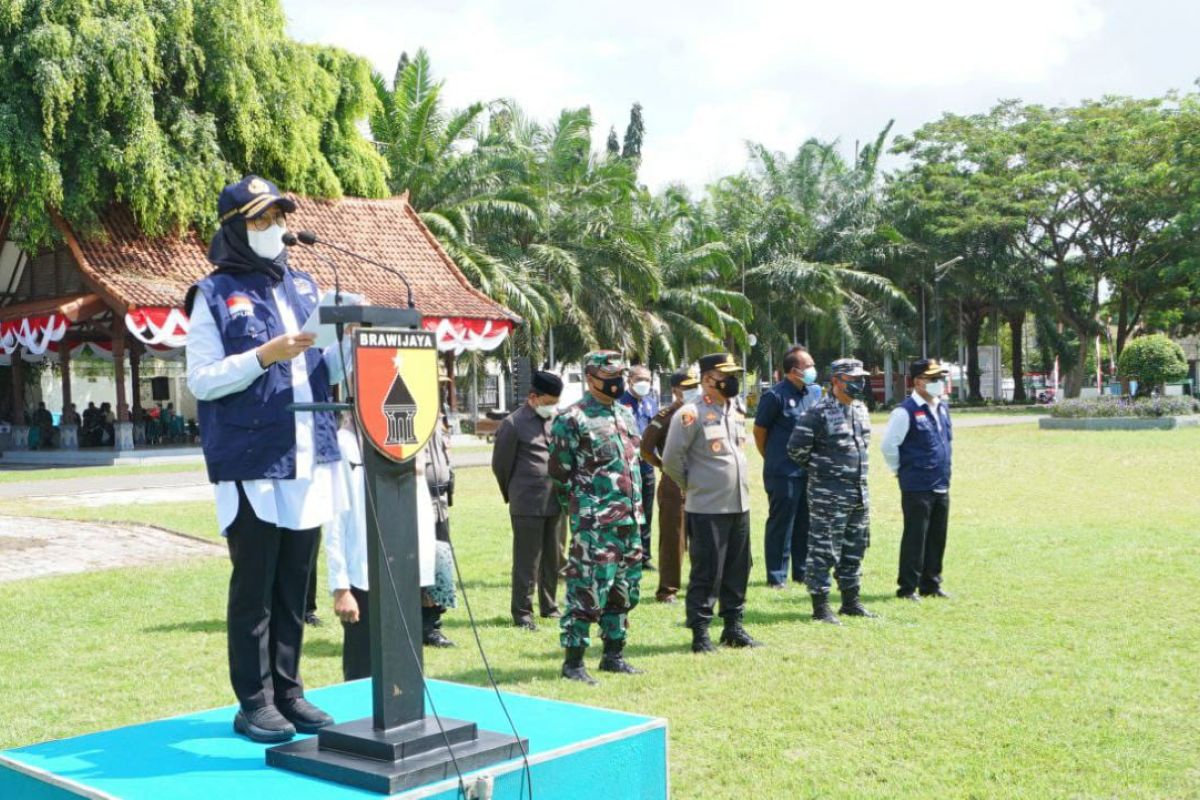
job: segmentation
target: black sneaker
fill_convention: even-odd
[[[930,597],[944,599],[948,599],[952,596],[939,587],[935,589],[927,591],[924,590],[920,591],[920,597]]]
[[[233,729],[238,734],[260,743],[279,743],[288,741],[294,737],[297,731],[295,726],[290,722],[273,705],[248,711],[240,708],[233,721]]]
[[[525,619],[514,620],[515,627],[530,631],[536,631],[537,627],[533,620],[529,618],[523,618]]]
[[[693,630],[693,640],[691,648],[692,652],[698,654],[704,654],[716,652],[717,650],[710,638],[707,625],[701,626],[697,625]]]
[[[316,733],[321,729],[334,723],[333,718],[302,697],[282,700],[277,703],[278,712],[294,725],[297,731],[308,734]]]
[[[920,603],[920,598],[915,592],[897,592],[897,598],[901,600]]]

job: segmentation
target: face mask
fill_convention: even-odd
[[[739,382],[737,376],[728,376],[715,384],[723,397],[730,398],[737,396],[739,389]]]
[[[538,416],[544,419],[550,419],[555,413],[555,405],[536,405],[533,409]]]
[[[284,250],[283,236],[287,229],[283,225],[276,223],[264,230],[258,231],[247,227],[247,237],[250,248],[260,257],[269,260],[273,260]]]
[[[866,383],[864,379],[860,378],[848,381],[844,385],[844,392],[852,399],[861,399],[866,396]]]
[[[633,393],[640,398],[646,397],[651,392],[651,383],[648,381],[639,381],[632,384],[631,388]]]
[[[934,397],[939,397],[943,395],[945,389],[945,385],[943,381],[930,381],[926,383],[925,390],[928,394]]]
[[[802,381],[807,385],[810,385],[816,382],[817,376],[817,371],[815,366],[806,368],[802,371],[801,376]]]
[[[685,389],[682,393],[683,402],[687,404],[695,404],[701,399],[702,391],[698,388],[693,388]]]
[[[624,376],[618,376],[610,378],[603,378],[598,376],[594,376],[596,380],[601,381],[601,392],[615,398],[620,396],[624,392],[625,386]]]

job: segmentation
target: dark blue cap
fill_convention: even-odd
[[[246,219],[255,219],[260,216],[273,205],[288,214],[296,210],[296,203],[282,194],[272,182],[251,173],[235,183],[228,185],[222,190],[218,202],[219,221],[223,223],[234,216],[241,216]]]

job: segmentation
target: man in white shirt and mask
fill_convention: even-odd
[[[284,215],[297,207],[270,182],[252,174],[222,190],[218,203],[220,225],[207,256],[217,269],[190,289],[185,304],[190,317],[187,351],[188,387],[197,398],[201,437],[209,479],[215,484],[218,524],[227,541],[232,564],[227,615],[230,678],[240,706],[233,725],[236,732],[258,742],[284,742],[299,732],[314,733],[334,720],[306,700],[299,672],[307,583],[315,561],[319,529],[336,513],[333,488],[334,465],[340,458],[333,415],[328,412],[291,412],[288,404],[329,401],[331,384],[341,380],[341,360],[333,347],[324,353],[314,348],[314,335],[301,333],[302,324],[317,306],[319,294],[312,277],[289,268],[283,239],[286,232]]]
[[[636,365],[630,371],[628,387],[618,400],[633,413],[639,437],[644,434],[648,426],[659,410],[658,396],[653,390],[652,377],[648,368],[643,365]],[[653,520],[653,499],[655,495],[656,476],[654,465],[642,458],[639,463],[645,519],[640,529],[643,551],[643,571],[653,571],[654,567],[651,562],[651,531]]]
[[[900,552],[897,597],[917,602],[919,596],[945,598],[949,595],[941,588],[943,561],[947,537],[952,447],[952,429],[948,405],[944,397],[946,370],[938,361],[922,359],[914,362],[909,369],[914,391],[892,412],[882,439],[882,455],[900,484],[904,525]]]

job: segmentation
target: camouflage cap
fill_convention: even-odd
[[[624,359],[619,352],[610,350],[598,350],[587,353],[582,359],[582,363],[585,373],[602,372],[613,374],[621,372],[625,369]]]
[[[829,372],[831,376],[836,375],[851,377],[860,377],[869,376],[870,373],[864,369],[861,361],[853,358],[841,358],[832,362]]]

